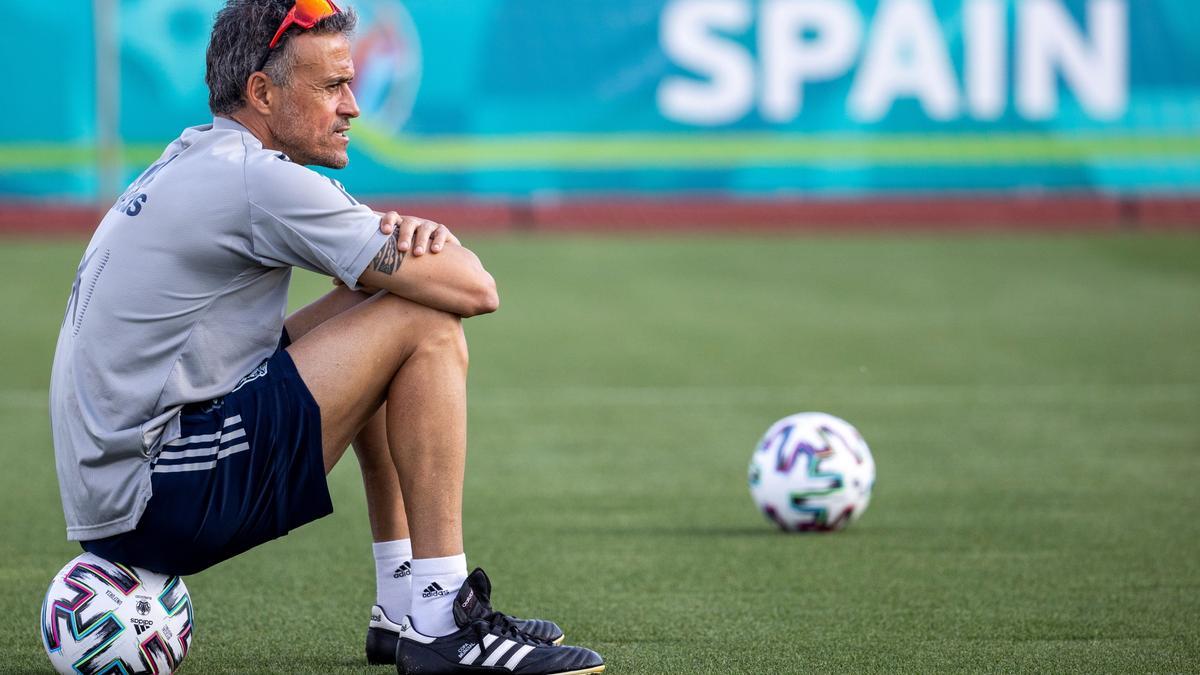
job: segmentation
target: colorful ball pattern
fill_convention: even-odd
[[[193,612],[190,597],[182,579],[112,562],[85,552],[66,564],[53,579],[43,601],[41,627],[43,643],[54,669],[60,673],[170,673],[176,670],[188,653],[192,638]]]
[[[774,423],[763,436],[752,456],[749,468],[749,485],[752,498],[763,514],[780,528],[790,532],[829,531],[842,529],[859,518],[869,505],[875,478],[875,465],[871,452],[857,429],[844,420],[825,413],[807,412],[789,416]]]

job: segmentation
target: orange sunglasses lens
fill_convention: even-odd
[[[297,0],[284,19],[269,45],[269,49],[274,49],[283,35],[293,24],[305,29],[311,29],[320,20],[339,13],[339,8],[330,0]]]

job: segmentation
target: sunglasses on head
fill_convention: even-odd
[[[268,45],[268,49],[257,70],[262,70],[270,56],[272,50],[276,47],[287,30],[294,25],[306,30],[311,29],[321,20],[340,13],[340,9],[336,6],[332,0],[297,0],[288,12]]]

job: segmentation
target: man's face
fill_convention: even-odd
[[[343,35],[303,33],[292,37],[295,61],[291,78],[287,85],[276,90],[280,93],[277,104],[272,105],[270,128],[277,145],[296,163],[340,169],[348,163],[347,150],[349,139],[345,132],[350,128],[350,119],[358,117],[360,112],[349,85],[355,74],[348,41]]]

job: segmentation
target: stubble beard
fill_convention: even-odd
[[[280,148],[293,162],[308,166],[319,166],[334,169],[343,169],[348,163],[348,157],[345,151],[340,149],[321,147],[320,139],[314,139],[310,132],[300,128],[291,117],[286,117],[286,122],[277,129],[274,135]],[[334,130],[328,129],[322,133],[332,136]]]

